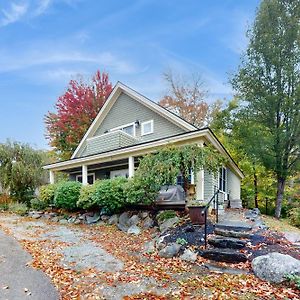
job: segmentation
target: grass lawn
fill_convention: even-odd
[[[300,228],[293,226],[289,223],[288,219],[281,219],[279,220],[275,218],[270,216],[262,215],[263,220],[265,221],[266,225],[270,227],[271,230],[273,230],[281,232],[295,232],[299,234],[300,234]]]

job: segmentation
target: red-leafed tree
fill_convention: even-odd
[[[59,97],[55,106],[56,112],[48,112],[45,118],[47,133],[46,137],[53,148],[61,159],[69,159],[79,143],[81,139],[105,102],[112,89],[112,85],[109,79],[109,74],[97,71],[89,83],[85,83],[82,78],[78,80],[71,80],[65,93]]]

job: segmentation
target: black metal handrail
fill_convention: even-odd
[[[218,198],[220,190],[215,187],[214,189],[215,191],[213,195],[204,208],[202,212],[203,213],[204,213],[205,220],[204,229],[204,235],[205,249],[207,249],[207,213],[211,203],[213,202],[214,203],[214,207],[216,215],[216,223],[218,223],[218,209],[219,203]]]

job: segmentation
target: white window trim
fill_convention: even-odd
[[[118,131],[116,130],[121,130],[126,127],[133,126],[133,135],[135,138],[136,134],[136,129],[135,122],[131,122],[133,123],[130,123],[116,127],[113,128],[109,130],[109,132]]]
[[[88,173],[87,176],[93,176],[93,183],[95,183],[95,173]],[[82,174],[78,174],[77,176],[76,174],[76,181],[80,181],[78,180],[81,176],[82,179]]]
[[[154,131],[154,124],[153,120],[149,120],[149,121],[142,122],[141,125],[141,135],[144,136],[150,134],[152,134]],[[144,127],[147,123],[148,124],[150,123],[151,125],[151,131],[146,133],[144,131]]]

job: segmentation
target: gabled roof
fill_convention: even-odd
[[[198,128],[176,115],[154,102],[132,89],[120,82],[117,82],[105,103],[92,123],[76,149],[72,155],[71,159],[75,158],[76,156],[83,148],[87,139],[93,136],[96,131],[99,127],[109,112],[113,105],[120,95],[121,93],[125,93],[133,99],[139,102],[168,120],[187,131],[193,131],[198,129]]]

